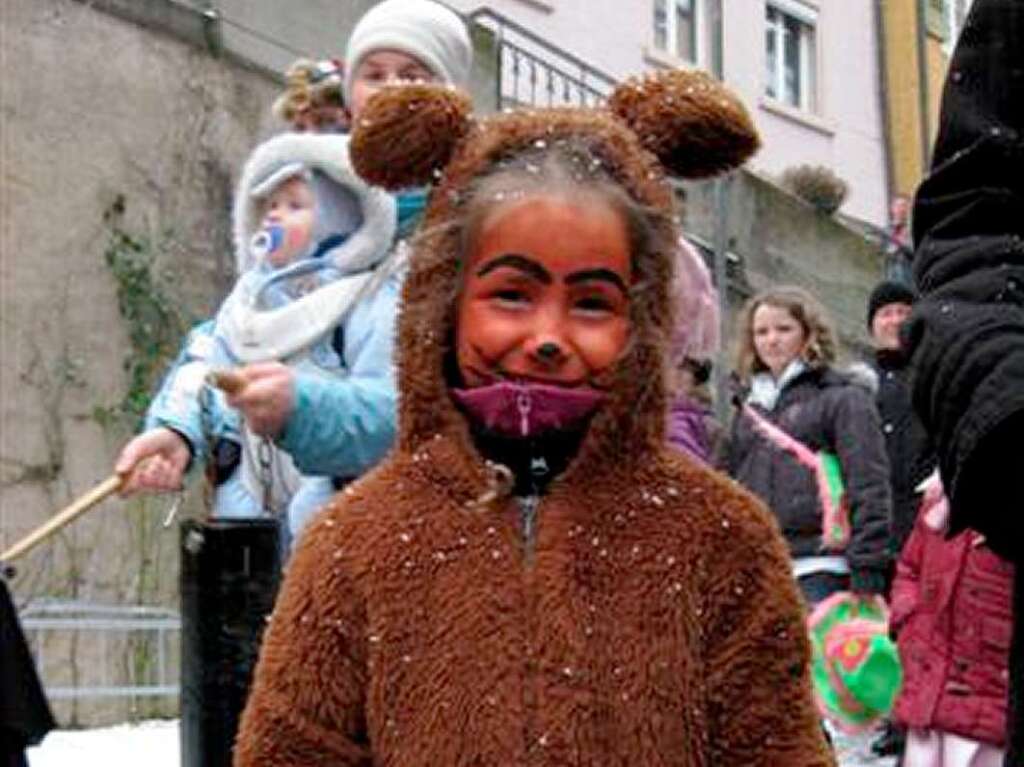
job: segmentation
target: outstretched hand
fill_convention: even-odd
[[[159,493],[176,491],[181,489],[185,471],[191,458],[191,452],[188,444],[177,432],[165,427],[158,427],[136,436],[123,448],[115,464],[115,472],[125,478],[119,492],[124,497],[142,493]]]
[[[294,407],[294,373],[288,366],[274,362],[249,365],[232,371],[232,376],[240,385],[227,392],[227,403],[238,410],[246,420],[252,432],[260,436],[275,438],[281,435]]]

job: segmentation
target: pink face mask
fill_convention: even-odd
[[[501,382],[468,389],[452,389],[453,396],[476,423],[505,436],[528,437],[551,431],[566,430],[578,425],[593,413],[607,396],[591,388],[572,388],[541,384]]]

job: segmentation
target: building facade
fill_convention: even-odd
[[[487,23],[487,10],[546,40],[614,80],[652,69],[687,66],[709,69],[723,78],[748,103],[765,145],[749,166],[756,172],[775,177],[793,165],[826,165],[847,182],[851,191],[842,213],[877,226],[886,224],[889,185],[880,79],[879,18],[874,0],[574,0],[449,0],[450,5]]]
[[[882,82],[890,160],[889,170],[892,195],[911,197],[929,167],[931,149],[937,128],[942,89],[953,48],[970,10],[973,0],[880,0],[883,29],[884,78]]]

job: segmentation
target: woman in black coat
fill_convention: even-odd
[[[918,191],[914,208],[915,274],[922,295],[909,324],[908,347],[914,352],[914,407],[936,442],[942,478],[951,502],[950,533],[971,527],[983,533],[991,549],[1018,564],[1024,563],[1024,498],[1019,479],[1024,463],[1024,117],[1024,0],[975,0],[952,60],[943,96],[939,130],[930,174]],[[1010,664],[1010,726],[1007,765],[1024,765],[1024,567],[1016,567],[1014,635]]]
[[[0,576],[0,767],[22,767],[26,764],[23,750],[28,746],[37,744],[55,724],[42,690],[31,655],[20,627],[16,611],[5,582]]]
[[[809,603],[817,603],[833,592],[851,589],[862,594],[881,594],[885,591],[891,511],[888,460],[870,385],[834,368],[836,349],[835,336],[823,307],[808,293],[797,287],[781,287],[762,292],[749,301],[741,317],[737,372],[741,388],[737,410],[723,459],[729,474],[765,501],[778,520],[793,557],[794,573]],[[749,407],[814,452],[825,451],[838,456],[848,498],[852,532],[845,548],[827,550],[823,543],[823,510],[815,472],[770,438],[745,406]]]

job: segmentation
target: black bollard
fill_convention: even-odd
[[[280,580],[281,564],[278,523],[272,519],[239,520],[183,521],[181,528],[181,591],[182,611],[181,710],[181,750],[183,767],[230,767],[235,736],[246,698],[266,619],[272,609]]]

